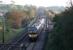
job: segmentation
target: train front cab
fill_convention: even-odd
[[[38,36],[38,34],[34,32],[30,32],[32,33],[28,33],[29,39],[31,41],[36,41]]]

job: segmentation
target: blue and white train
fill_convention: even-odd
[[[45,23],[46,20],[44,18],[40,18],[42,19],[39,19],[33,24],[29,26],[28,27],[28,34],[29,38],[34,39],[36,39],[42,31],[44,29]]]

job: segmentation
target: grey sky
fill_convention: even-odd
[[[0,0],[1,1],[3,1],[3,3],[6,3],[10,4],[12,2],[10,1],[15,1],[15,4],[24,5],[28,4],[29,5],[43,6],[46,6],[44,7],[51,6],[66,6],[68,2],[68,0]]]

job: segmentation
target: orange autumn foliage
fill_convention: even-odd
[[[26,12],[13,10],[14,11],[12,11],[8,14],[11,14],[7,17],[10,19],[15,22],[12,23],[15,23],[18,28],[21,24],[23,17],[24,16],[28,15],[27,14]]]

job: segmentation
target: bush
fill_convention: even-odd
[[[70,7],[69,9],[62,13],[61,14],[61,15],[54,18],[54,20],[56,23],[53,30],[49,35],[48,40],[47,49],[45,50],[73,50],[73,7]]]

